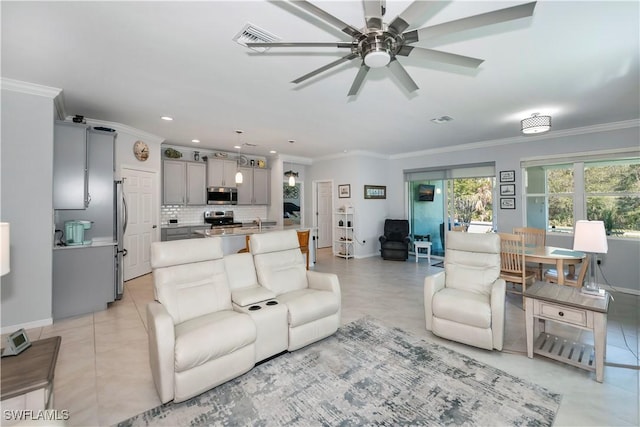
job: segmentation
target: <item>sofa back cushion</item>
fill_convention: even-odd
[[[446,236],[445,267],[445,287],[459,289],[481,294],[490,294],[492,285],[500,274],[500,237],[495,233],[486,233],[480,234],[461,232],[447,232]]]
[[[153,242],[151,248],[151,264],[153,269],[154,283],[154,290],[156,298],[167,310],[176,324],[207,314],[219,311],[232,309],[230,291],[224,261],[222,257],[222,242],[220,238],[207,238],[164,242]]]
[[[261,285],[279,295],[284,293],[307,288],[306,267],[305,259],[300,250],[297,233],[294,229],[260,234],[251,235],[250,248],[253,255],[258,281]]]
[[[246,252],[244,253],[237,253],[224,256],[224,261],[230,288],[232,291],[256,286],[258,282],[253,257],[251,253]]]

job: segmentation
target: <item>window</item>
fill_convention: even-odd
[[[602,220],[608,234],[627,238],[640,238],[640,159],[636,158],[597,160],[589,159],[568,163],[545,165],[525,165],[527,225],[556,232],[572,232],[574,222],[579,219]]]

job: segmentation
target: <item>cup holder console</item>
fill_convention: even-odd
[[[255,311],[261,309],[262,307],[258,305],[253,305],[249,307],[250,312],[251,311]]]
[[[278,303],[278,301],[272,300],[265,303],[267,304],[265,305],[270,306],[277,305]]]

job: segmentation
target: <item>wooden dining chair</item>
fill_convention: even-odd
[[[301,252],[306,256],[306,269],[309,270],[309,246],[310,230],[301,230],[303,231],[298,230],[297,233]]]
[[[243,253],[250,252],[250,248],[249,244],[250,240],[250,235],[246,235],[245,238],[245,248],[240,249],[237,253]]]
[[[565,274],[564,281],[564,285],[572,286],[574,287],[581,288],[583,284],[587,272],[589,268],[590,256],[588,253],[582,261],[580,271],[577,276],[567,271],[563,273]],[[558,273],[556,269],[548,269],[544,274],[544,278],[546,282],[553,283],[558,283]]]
[[[524,236],[525,247],[544,247],[546,244],[546,230],[532,227],[513,227],[513,234]],[[539,263],[536,265],[530,264],[528,267],[529,271],[535,274],[537,280],[542,280],[544,274],[543,269],[543,264]]]
[[[526,271],[525,264],[525,251],[524,236],[508,233],[499,233],[501,241],[501,272],[500,276],[509,284],[505,291],[522,295],[523,303],[523,310],[525,307],[524,294],[527,285],[532,285],[535,281],[535,273]],[[521,288],[520,292],[515,288],[518,283]]]

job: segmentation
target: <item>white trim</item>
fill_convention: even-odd
[[[574,163],[612,159],[631,157],[640,157],[640,148],[635,149],[631,148],[624,148],[600,150],[574,153],[542,156],[534,156],[521,159],[520,164],[522,168],[533,166],[542,166],[567,163],[573,164]]]
[[[381,154],[369,151],[361,150],[352,150],[354,151],[349,151],[345,153],[340,153],[319,157],[312,160],[314,162],[329,160],[344,158],[346,157],[359,156],[371,157],[381,159],[388,160],[392,158],[392,156],[386,155]]]
[[[5,78],[1,78],[2,89],[7,90],[51,98],[55,98],[62,93],[62,89],[27,82]]]
[[[22,328],[26,330],[42,327],[48,326],[53,324],[53,319],[51,318],[44,319],[15,325],[1,327],[0,333],[5,334],[10,333]]]
[[[398,159],[411,158],[418,156],[429,155],[475,149],[480,149],[526,142],[536,141],[548,139],[555,139],[563,137],[610,131],[636,127],[640,127],[640,119],[634,119],[625,121],[589,126],[565,130],[554,131],[540,135],[532,136],[521,136],[496,140],[481,141],[463,144],[447,147],[443,147],[413,152],[392,155],[387,158],[394,160]]]

